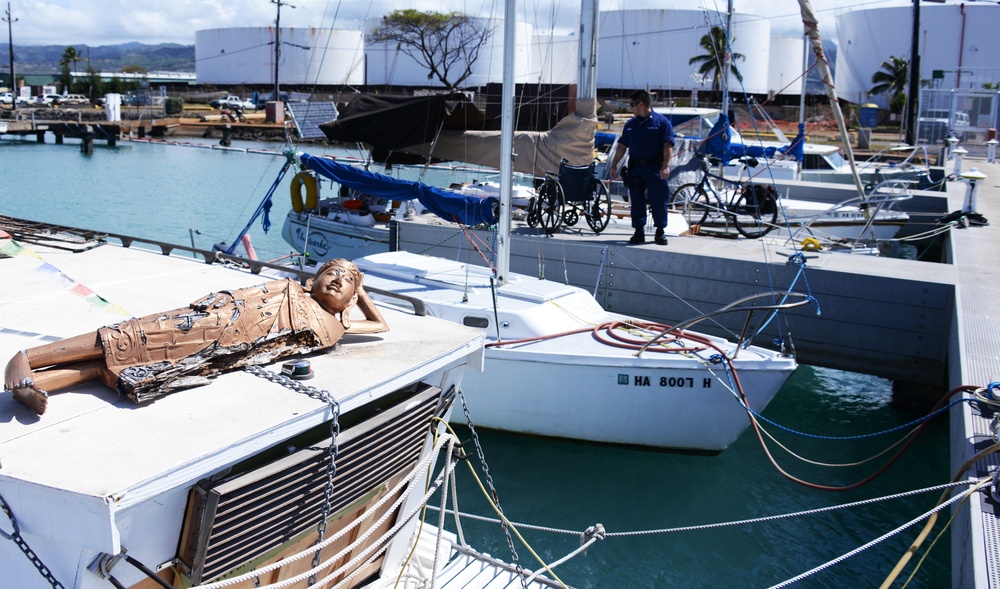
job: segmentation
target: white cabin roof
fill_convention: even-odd
[[[10,393],[0,393],[0,485],[24,531],[115,554],[119,540],[116,513],[141,504],[171,489],[184,488],[249,456],[330,419],[326,403],[241,371],[222,375],[206,386],[180,391],[140,406],[95,382],[51,393],[47,412],[39,417],[14,401]],[[260,284],[268,278],[214,264],[108,244],[79,254],[40,246],[28,246],[14,257],[0,257],[4,288],[0,290],[0,360],[4,364],[19,350],[81,333],[134,316],[181,307],[210,292]],[[371,335],[345,335],[334,352],[309,355],[316,377],[303,383],[331,393],[340,402],[342,414],[415,381],[466,363],[482,369],[482,332],[439,320],[386,309],[384,313],[390,331]],[[278,373],[281,362],[264,368]]]

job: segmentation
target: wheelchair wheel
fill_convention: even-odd
[[[669,211],[680,213],[684,216],[689,225],[699,225],[704,223],[711,208],[711,202],[704,188],[700,184],[688,183],[675,190],[671,198],[669,206]]]
[[[579,213],[575,207],[569,207],[564,210],[562,217],[562,223],[568,227],[575,225],[579,220]]]
[[[587,223],[596,234],[602,232],[609,224],[612,212],[611,197],[606,185],[601,181],[595,179],[595,184],[592,201],[586,203],[584,212]]]
[[[762,189],[758,190],[754,184],[742,190],[731,213],[739,233],[750,239],[760,238],[770,232],[776,225],[778,210],[776,199],[766,190]]]
[[[533,228],[538,225],[539,221],[538,199],[534,198],[531,198],[528,205],[527,210],[526,222],[528,226]]]
[[[563,192],[558,182],[550,178],[544,181],[538,190],[538,204],[536,208],[538,215],[539,223],[547,234],[555,233],[558,229],[562,220],[563,214],[563,205],[564,201]]]

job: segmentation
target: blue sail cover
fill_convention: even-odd
[[[302,165],[348,188],[383,199],[405,201],[416,199],[426,208],[443,219],[465,225],[495,225],[498,220],[496,215],[500,201],[493,197],[485,198],[457,193],[417,182],[403,180],[338,163],[329,159],[316,157],[304,153],[299,155]]]
[[[799,123],[798,128],[798,133],[789,146],[780,149],[781,152],[791,156],[796,160],[801,162],[804,158],[804,146],[806,141],[805,132],[805,127],[804,123]]]
[[[725,162],[745,156],[761,158],[772,158],[777,152],[789,155],[798,161],[802,161],[804,155],[805,133],[803,124],[799,124],[798,134],[790,145],[781,147],[770,146],[748,145],[740,143],[732,143],[728,115],[722,113],[713,127],[708,138],[704,143],[703,149],[707,155],[714,156]]]
[[[705,140],[704,147],[706,155],[714,156],[720,159],[724,159],[730,148],[731,144],[731,135],[728,116],[726,113],[720,113],[718,119],[712,128],[707,139]]]

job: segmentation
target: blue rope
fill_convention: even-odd
[[[244,235],[246,235],[257,218],[263,214],[262,223],[262,227],[265,234],[269,231],[271,224],[269,214],[272,207],[272,196],[289,168],[293,160],[289,157],[279,172],[277,177],[253,215],[247,224],[237,237],[233,241],[225,251],[226,255],[232,255]]]
[[[910,422],[884,431],[854,436],[825,436],[805,433],[786,427],[764,417],[750,408],[740,399],[741,405],[756,418],[789,433],[808,438],[823,440],[840,441],[859,440],[873,438],[893,433],[913,427],[938,415],[946,411],[956,404],[964,402],[973,403],[974,399],[966,399],[962,398],[952,402],[946,406],[925,416]]]
[[[787,291],[780,299],[778,304],[783,304],[787,301],[788,293],[792,292],[799,278],[805,276],[805,267],[806,261],[804,256],[800,253],[796,253],[789,257],[788,264],[795,264],[799,266],[798,270]],[[760,335],[777,315],[776,311],[757,329],[752,337],[747,339],[744,348],[748,347],[751,341]],[[816,315],[821,316],[821,309],[818,300],[811,294],[806,295],[807,300],[816,305]]]

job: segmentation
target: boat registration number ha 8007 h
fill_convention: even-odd
[[[711,388],[713,378],[707,377],[697,378],[693,377],[673,376],[656,376],[640,375],[618,374],[617,385],[630,385],[640,387],[656,387],[656,386],[668,388]]]

